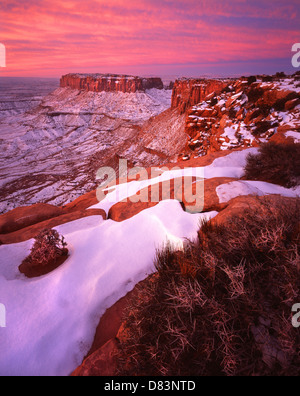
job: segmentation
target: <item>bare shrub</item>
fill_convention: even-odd
[[[156,263],[157,273],[148,279],[147,285],[131,303],[126,313],[125,338],[120,344],[119,375],[212,375],[216,376],[245,375],[299,375],[300,359],[300,332],[291,325],[291,306],[300,299],[299,225],[300,221],[299,200],[293,200],[287,204],[280,201],[272,207],[266,202],[262,204],[260,212],[247,211],[242,218],[236,217],[224,225],[203,224],[196,242],[187,242],[184,252],[177,252],[169,246],[157,254]]]
[[[19,268],[20,272],[25,274],[28,277],[33,277],[42,275],[47,273],[61,265],[63,261],[67,258],[68,254],[67,244],[66,243],[63,236],[60,236],[56,230],[50,229],[45,229],[38,234],[35,238],[35,242],[31,250],[30,254],[22,263]]]
[[[277,127],[278,125],[278,123],[274,123],[269,121],[258,121],[255,128],[253,131],[253,135],[258,137],[264,134],[272,128]],[[262,106],[261,110],[262,112],[266,110]]]
[[[249,154],[247,158],[247,163],[245,167],[245,177],[250,180],[259,180],[283,186],[289,188],[294,187],[300,184],[300,144],[278,144],[271,142],[262,145],[259,149],[259,153],[257,155]]]

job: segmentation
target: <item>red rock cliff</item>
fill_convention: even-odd
[[[172,95],[172,108],[178,108],[181,114],[185,112],[195,105],[203,101],[206,97],[212,93],[219,94],[222,90],[228,86],[228,81],[215,80],[195,79],[180,79],[175,82]]]
[[[60,87],[64,88],[68,87],[79,90],[83,90],[95,92],[117,92],[130,93],[140,91],[144,91],[152,88],[163,89],[163,81],[159,78],[144,78],[132,76],[104,74],[69,74],[62,77],[60,81]]]

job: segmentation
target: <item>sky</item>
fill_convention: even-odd
[[[111,73],[166,76],[236,76],[256,74],[272,74],[278,71],[295,72],[291,62],[293,44],[300,43],[300,0],[84,0],[0,0],[0,42],[6,46],[6,68],[0,68],[0,76],[57,77],[69,73]]]

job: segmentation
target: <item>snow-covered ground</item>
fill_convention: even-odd
[[[294,139],[294,143],[300,143],[300,132],[294,131],[289,131],[285,133],[286,138],[287,137],[290,137]]]
[[[155,177],[144,180],[132,181],[128,183],[123,183],[106,189],[108,193],[99,203],[90,207],[90,209],[103,209],[108,214],[109,210],[114,204],[134,195],[150,186],[177,178],[188,177],[193,177],[198,179],[209,179],[217,177],[226,177],[239,178],[243,176],[246,163],[246,159],[249,154],[254,154],[258,152],[258,148],[251,148],[241,151],[235,151],[226,156],[214,160],[212,164],[204,167],[187,167],[183,169],[174,168],[170,170],[161,172],[160,176]]]
[[[0,375],[68,375],[79,365],[91,346],[99,318],[106,310],[133,288],[136,283],[144,279],[154,270],[153,264],[156,248],[169,241],[179,248],[183,247],[184,238],[194,239],[201,219],[214,217],[216,212],[193,215],[183,212],[178,201],[165,201],[122,223],[114,222],[110,220],[104,221],[97,215],[57,227],[58,231],[65,236],[70,252],[70,257],[60,268],[45,276],[31,280],[26,279],[18,273],[18,267],[23,259],[27,256],[32,245],[32,240],[20,244],[0,246],[1,265],[0,270],[0,302],[6,306],[6,328],[0,328]]]
[[[295,197],[300,196],[300,186],[293,188],[288,189],[281,186],[275,185],[270,183],[258,181],[250,181],[240,180],[218,186],[216,190],[217,194],[219,198],[219,202],[222,203],[227,202],[234,198],[238,196],[247,195],[263,196],[267,195],[274,194],[280,195],[286,197]]]
[[[101,216],[93,216],[62,225],[56,228],[65,238],[68,244],[70,256],[62,266],[49,274],[35,279],[27,279],[19,273],[18,267],[31,249],[33,240],[17,244],[0,246],[0,301],[6,308],[6,328],[0,328],[0,375],[68,375],[79,365],[91,346],[99,318],[104,312],[154,270],[153,261],[156,249],[169,241],[181,249],[185,238],[192,239],[196,237],[201,219],[216,217],[217,212],[190,214],[183,211],[179,202],[172,200],[167,200],[121,223],[110,220],[104,221]],[[130,196],[148,185],[181,176],[195,175],[206,178],[219,177],[242,177],[247,154],[257,152],[256,147],[242,151],[237,151],[215,160],[212,164],[202,168],[191,168],[164,172],[159,179],[139,181],[119,185],[108,194],[104,200],[95,206],[108,211],[112,204]],[[222,203],[236,196],[247,194],[263,195],[272,193],[288,196],[296,196],[300,189],[289,190],[263,182],[239,181],[219,186],[217,192]]]

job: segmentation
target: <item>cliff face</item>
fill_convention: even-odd
[[[297,76],[281,78],[269,75],[268,82],[264,82],[263,76],[233,80],[208,80],[182,79],[175,82],[172,97],[172,107],[186,116],[185,131],[189,141],[180,156],[183,160],[206,155],[211,152],[236,148],[256,147],[269,140],[286,139],[282,135],[286,132],[285,119],[297,121],[299,114],[300,95]]]
[[[163,89],[163,81],[159,78],[143,78],[139,77],[122,75],[102,74],[86,75],[88,74],[69,74],[62,77],[60,81],[60,87],[63,88],[69,87],[73,89],[97,92],[113,92],[134,93],[138,91],[144,92],[147,89],[155,88],[159,89]]]
[[[192,79],[181,79],[176,81],[173,88],[172,99],[172,108],[178,108],[181,114],[186,112],[188,110],[193,106],[201,102],[209,95],[214,92],[216,94],[220,94],[224,88],[228,85],[228,81],[214,80]]]

